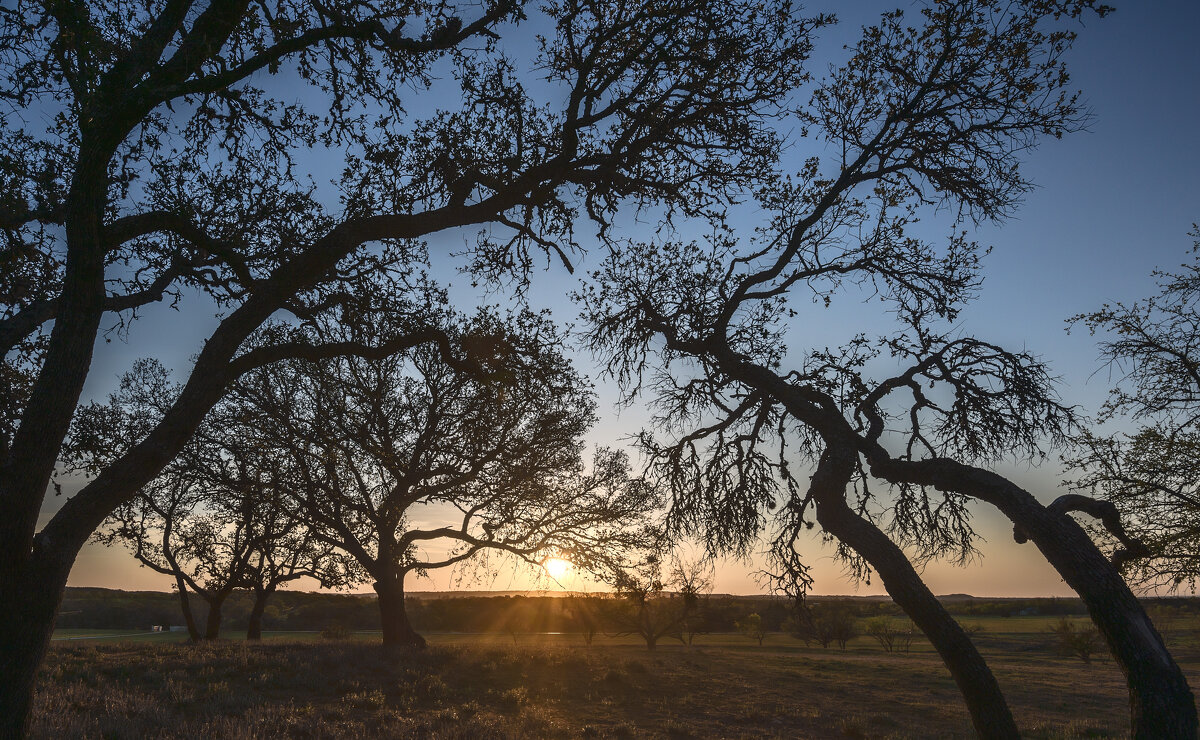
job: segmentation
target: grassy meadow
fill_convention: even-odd
[[[430,647],[423,651],[384,651],[373,633],[359,633],[347,640],[326,640],[313,633],[268,633],[260,645],[232,639],[201,645],[186,644],[183,633],[129,634],[110,630],[62,630],[57,635],[42,671],[32,735],[39,738],[275,738],[389,737],[464,738],[590,737],[861,738],[969,737],[973,734],[953,681],[926,642],[917,638],[908,653],[885,653],[868,637],[855,638],[846,651],[811,647],[783,634],[769,635],[763,646],[736,634],[701,635],[691,648],[669,641],[651,653],[630,638],[599,637],[590,648],[573,635],[429,634]],[[1123,737],[1127,729],[1127,703],[1123,679],[1113,662],[1102,655],[1088,663],[1054,654],[1048,629],[1055,620],[1047,617],[963,617],[963,623],[981,628],[976,638],[1006,692],[1023,732],[1032,738]],[[1167,637],[1194,687],[1200,685],[1200,646],[1194,625],[1167,624]]]

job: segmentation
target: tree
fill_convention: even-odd
[[[913,626],[911,622],[906,626],[898,626],[891,617],[884,615],[879,615],[866,620],[865,629],[866,634],[876,640],[885,652],[909,652],[913,635]]]
[[[703,578],[687,579],[702,570],[673,559],[667,573],[663,572],[662,556],[652,551],[640,562],[615,570],[611,576],[618,597],[608,604],[607,622],[612,627],[614,635],[637,635],[644,641],[648,650],[655,650],[659,641],[666,637],[676,639],[685,644],[684,627],[696,610],[703,582]]]
[[[224,416],[220,407],[208,415],[184,450],[131,500],[117,507],[98,531],[95,539],[105,544],[124,543],[142,565],[174,579],[191,640],[218,639],[224,603],[236,589],[247,588],[255,594],[248,631],[249,640],[261,637],[261,619],[268,599],[280,585],[305,576],[319,579],[326,587],[340,584],[345,579],[334,576],[337,562],[327,550],[319,548],[298,519],[287,510],[277,488],[275,462],[240,431],[237,419]],[[153,360],[140,360],[122,379],[118,393],[111,394],[106,404],[92,403],[80,409],[64,450],[64,459],[78,472],[87,474],[102,470],[140,429],[158,422],[168,400],[178,393],[165,367]],[[190,607],[189,593],[198,596],[207,604],[208,612],[203,632],[198,627]]]
[[[739,632],[749,638],[757,641],[758,645],[761,646],[767,634],[760,614],[752,612],[736,623],[736,627]]]
[[[568,625],[580,633],[589,648],[592,644],[596,635],[603,631],[603,608],[600,602],[605,597],[589,594],[577,594],[565,597],[563,608],[564,616]]]
[[[777,141],[766,122],[800,79],[814,21],[793,18],[785,3],[724,2],[630,3],[570,0],[529,8],[519,0],[320,3],[165,0],[144,4],[17,1],[0,10],[0,95],[6,102],[0,129],[0,345],[3,349],[0,442],[0,657],[0,735],[20,735],[27,721],[34,677],[47,645],[62,591],[77,552],[106,517],[145,485],[175,456],[227,385],[244,372],[278,358],[351,352],[378,353],[435,339],[418,325],[383,348],[279,346],[241,353],[244,342],[272,316],[289,314],[302,322],[366,293],[386,274],[392,291],[407,295],[426,258],[424,236],[464,227],[483,229],[465,264],[480,280],[522,280],[539,253],[569,260],[579,213],[606,230],[624,203],[680,215],[708,210],[757,180]],[[109,328],[129,337],[140,309],[162,300],[216,318],[168,412],[39,528],[38,518],[100,337]],[[532,15],[541,15],[543,32],[523,60],[502,51],[497,41]],[[342,152],[344,168],[329,183],[303,179],[305,158]],[[546,85],[523,86],[524,73],[533,71]],[[447,101],[462,103],[453,109],[417,115]]]
[[[819,602],[811,605],[804,603],[797,609],[788,626],[791,633],[807,645],[812,641],[826,649],[836,642],[843,652],[849,641],[857,636],[856,617],[852,608],[845,604],[830,602]]]
[[[230,390],[228,416],[238,418],[259,446],[285,462],[288,472],[278,484],[315,538],[346,553],[378,593],[384,645],[425,644],[409,623],[404,604],[405,576],[464,563],[483,551],[497,551],[534,563],[552,554],[587,570],[607,571],[647,539],[646,517],[657,504],[657,496],[642,480],[630,476],[627,458],[614,450],[597,450],[588,468],[583,465],[581,437],[596,419],[592,391],[563,356],[560,336],[545,317],[525,312],[507,318],[482,312],[469,321],[448,317],[443,332],[489,366],[503,366],[503,373],[483,378],[445,363],[439,350],[420,347],[371,361],[348,357],[279,363],[248,374]],[[350,341],[344,322],[322,325],[318,342]],[[387,320],[353,321],[353,334],[360,336]]]
[[[674,556],[671,562],[670,581],[673,587],[690,603],[690,607],[684,615],[681,627],[681,634],[686,644],[691,647],[696,635],[710,632],[709,594],[712,590],[715,573],[711,559]]]
[[[1100,497],[1114,506],[1111,516],[1128,524],[1129,534],[1122,538],[1109,531],[1099,532],[1113,547],[1113,556],[1141,586],[1194,589],[1200,572],[1200,476],[1196,461],[1200,450],[1200,259],[1195,258],[1179,272],[1155,271],[1160,293],[1140,303],[1104,305],[1100,310],[1074,317],[1071,322],[1085,325],[1092,333],[1105,332],[1101,355],[1119,379],[1100,415],[1099,422],[1114,422],[1126,417],[1142,424],[1130,434],[1107,434],[1084,429],[1077,437],[1078,450],[1067,462],[1078,473],[1071,487]],[[1200,251],[1200,229],[1194,229],[1195,251]]]
[[[965,504],[974,498],[996,507],[1012,521],[1018,542],[1032,541],[1084,601],[1129,682],[1133,733],[1139,737],[1192,737],[1196,731],[1195,703],[1184,677],[1121,575],[1069,514],[1096,510],[1085,497],[1061,499],[1050,507],[988,466],[1008,454],[1036,459],[1071,434],[1076,414],[1057,399],[1049,370],[1035,358],[962,333],[953,320],[977,290],[980,250],[963,228],[976,221],[1004,219],[1030,187],[1020,168],[1021,155],[1045,135],[1063,136],[1086,121],[1086,110],[1068,88],[1063,59],[1075,35],[1068,23],[1102,7],[1090,2],[999,2],[963,0],[927,5],[915,23],[896,10],[865,30],[844,64],[819,83],[798,117],[833,155],[810,157],[795,178],[782,178],[758,194],[762,208],[776,215],[745,241],[724,228],[697,242],[632,243],[613,252],[579,296],[590,325],[589,339],[632,400],[644,387],[653,391],[660,438],[650,430],[640,437],[663,486],[675,492],[671,520],[675,532],[704,536],[714,550],[744,552],[772,520],[776,586],[794,594],[807,588],[810,576],[793,543],[816,522],[860,575],[877,574],[894,599],[931,641],[960,687],[978,733],[987,737],[1017,737],[1017,728],[993,675],[971,640],[922,582],[902,546],[925,558],[969,559],[974,538]],[[788,348],[789,338],[803,341],[801,312],[864,296],[884,305],[899,327],[876,338],[857,331],[841,346]],[[915,235],[913,221],[939,210],[952,215],[945,245]],[[799,481],[798,460],[813,467],[807,486]]]

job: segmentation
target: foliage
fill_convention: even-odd
[[[1129,305],[1114,303],[1071,319],[1104,337],[1100,343],[1101,355],[1118,378],[1099,420],[1112,423],[1124,417],[1141,422],[1141,426],[1129,434],[1085,430],[1078,435],[1076,453],[1066,461],[1076,474],[1069,485],[1111,501],[1149,558],[1125,557],[1128,546],[1101,531],[1134,579],[1144,587],[1194,590],[1200,571],[1200,477],[1196,462],[1200,453],[1200,258],[1195,257],[1178,272],[1155,271],[1159,294]],[[1196,252],[1200,252],[1200,231],[1193,231]]]
[[[795,18],[787,2],[614,3],[595,0],[554,2],[425,0],[339,3],[129,2],[54,3],[20,0],[0,7],[0,249],[0,502],[7,514],[0,528],[0,671],[13,677],[0,694],[0,716],[14,735],[25,721],[32,682],[73,557],[105,518],[150,482],[184,446],[228,385],[246,372],[281,359],[384,352],[357,342],[319,346],[289,341],[251,349],[246,341],[274,317],[297,326],[340,315],[345,307],[382,293],[402,297],[415,307],[429,306],[427,236],[459,229],[478,230],[478,240],[457,263],[490,287],[522,287],[538,259],[571,263],[581,222],[606,233],[625,207],[662,217],[713,212],[761,179],[778,152],[779,138],[768,125],[801,79],[811,30],[824,21]],[[101,338],[135,337],[136,317],[157,301],[177,306],[210,328],[160,420],[135,437],[44,525],[38,520]],[[437,331],[409,325],[398,341],[433,343]],[[317,161],[332,177],[303,171]]]
[[[736,623],[737,631],[755,641],[761,646],[767,634],[763,624],[763,618],[756,612],[752,612]]]
[[[348,575],[342,557],[317,541],[279,494],[277,462],[222,408],[209,414],[183,452],[131,500],[117,507],[95,536],[106,545],[124,544],[142,565],[173,578],[181,599],[185,621],[195,640],[201,637],[190,610],[188,592],[199,596],[210,606],[205,638],[215,638],[219,629],[222,605],[235,588],[251,588],[260,596],[259,613],[277,588],[302,577],[314,578],[326,587],[345,585]],[[81,408],[63,456],[81,471],[101,471],[143,427],[159,423],[165,401],[178,393],[165,368],[153,360],[142,360],[122,378],[120,389],[105,404],[93,403]]]
[[[664,440],[647,431],[639,439],[661,478],[675,493],[671,521],[677,532],[705,537],[713,549],[743,553],[774,520],[777,586],[796,593],[807,587],[807,574],[792,545],[809,526],[814,494],[802,491],[791,455],[813,464],[834,441],[882,460],[936,458],[988,461],[1009,453],[1040,455],[1045,441],[1061,441],[1075,415],[1057,400],[1048,369],[1028,352],[1013,352],[944,327],[976,292],[981,248],[957,228],[966,217],[1003,218],[1030,186],[1021,173],[1018,156],[1044,134],[1060,136],[1082,125],[1084,108],[1067,90],[1063,58],[1074,32],[1045,24],[1083,13],[1087,4],[965,2],[930,5],[912,25],[898,10],[865,29],[847,61],[813,86],[811,103],[798,113],[817,138],[834,144],[834,157],[809,159],[794,180],[782,178],[759,191],[760,202],[771,217],[755,238],[740,238],[718,229],[706,242],[630,243],[610,256],[579,296],[591,327],[589,338],[632,399],[646,387]],[[855,512],[885,518],[890,533],[924,557],[970,558],[973,539],[963,493],[887,476],[879,463],[868,473],[857,460],[846,478]],[[873,338],[859,332],[840,347],[789,347],[790,327],[821,318],[823,307],[859,296],[860,289],[898,318],[897,332]],[[908,233],[924,206],[940,202],[960,216],[944,245]],[[869,567],[843,542],[838,551],[865,577]],[[873,474],[891,496],[886,501],[869,482]]]
[[[685,627],[698,608],[701,594],[711,588],[706,565],[702,563],[689,563],[673,557],[665,574],[662,557],[657,552],[650,552],[643,561],[616,570],[612,576],[618,597],[608,604],[608,621],[616,635],[637,635],[645,642],[647,649],[654,650],[659,640],[665,637],[676,639],[686,644]]]
[[[982,655],[921,579],[920,566],[935,557],[966,564],[976,555],[969,502],[976,498],[996,507],[1013,522],[1017,542],[1033,541],[1085,601],[1128,678],[1133,733],[1194,735],[1197,725],[1194,698],[1185,678],[1117,569],[1070,515],[1074,510],[1100,517],[1109,531],[1119,531],[1096,501],[1080,495],[1047,505],[990,466],[1009,457],[1035,462],[1066,442],[1077,428],[1077,411],[1061,401],[1052,371],[1029,350],[1008,350],[957,325],[961,310],[977,294],[983,247],[970,239],[973,226],[1009,217],[1030,187],[1021,159],[1043,136],[1060,137],[1084,127],[1088,111],[1070,87],[1065,60],[1080,20],[1109,10],[1096,2],[1007,2],[995,0],[950,0],[922,5],[913,20],[897,9],[866,28],[795,112],[813,141],[811,155],[791,178],[781,176],[755,193],[764,217],[753,234],[719,223],[695,240],[679,239],[676,232],[614,249],[577,296],[589,327],[588,340],[631,403],[645,395],[656,414],[638,439],[657,481],[674,495],[667,523],[675,535],[702,538],[713,552],[747,555],[764,534],[772,541],[767,579],[774,590],[800,598],[812,583],[798,543],[816,523],[857,578],[878,577],[946,659],[981,734],[1016,737],[1017,725]],[[804,327],[829,324],[827,311],[864,300],[895,321],[893,329],[851,328],[838,345],[811,340]],[[941,218],[944,240],[916,222]]]
[[[648,517],[658,497],[643,481],[630,475],[625,455],[601,448],[586,466],[580,439],[596,419],[592,390],[564,357],[561,336],[545,316],[524,312],[504,317],[482,311],[471,319],[447,315],[442,330],[453,345],[464,346],[480,372],[448,358],[441,347],[417,346],[374,359],[348,358],[282,362],[245,375],[221,407],[282,470],[274,487],[316,539],[352,557],[354,582],[372,582],[386,611],[390,584],[396,584],[400,602],[405,575],[454,565],[496,567],[475,556],[491,549],[534,564],[549,555],[565,558],[582,570],[606,573],[621,563],[627,550],[644,546],[649,536]],[[369,321],[320,325],[320,342],[352,341],[385,324],[392,314],[381,312]]]

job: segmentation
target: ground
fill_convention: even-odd
[[[34,737],[144,738],[391,737],[475,738],[580,737],[868,738],[967,737],[974,735],[953,682],[926,642],[914,642],[911,653],[885,653],[867,638],[857,638],[845,652],[808,646],[784,635],[771,635],[762,647],[736,634],[700,636],[692,648],[666,643],[651,653],[628,638],[599,638],[589,649],[578,635],[494,635],[430,635],[430,649],[415,652],[382,650],[373,634],[336,642],[305,634],[272,634],[260,645],[231,639],[201,646],[178,642],[182,635],[71,630],[57,634],[43,669],[32,733]],[[1126,735],[1128,705],[1122,676],[1111,660],[1102,657],[1089,664],[1051,652],[1047,618],[964,619],[984,627],[976,638],[1008,697],[1023,733],[1032,738],[1119,737]],[[1194,687],[1200,685],[1200,649],[1193,629],[1170,632],[1167,637]]]

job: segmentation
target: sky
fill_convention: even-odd
[[[1108,18],[1088,21],[1069,57],[1073,84],[1082,91],[1094,114],[1087,131],[1046,143],[1026,157],[1025,172],[1037,185],[1011,220],[978,229],[973,238],[994,248],[984,263],[982,295],[960,317],[961,330],[1012,348],[1025,348],[1043,357],[1061,378],[1060,391],[1066,401],[1094,411],[1103,401],[1111,380],[1097,358],[1096,339],[1080,329],[1067,333],[1067,317],[1111,301],[1132,301],[1154,292],[1151,269],[1183,263],[1192,244],[1187,233],[1200,217],[1200,142],[1195,131],[1200,130],[1200,3],[1193,0],[1124,1]],[[974,521],[983,538],[980,558],[965,568],[934,562],[923,573],[934,593],[968,593],[978,596],[1064,596],[1072,593],[1032,546],[1014,544],[1010,525],[981,506]],[[127,341],[101,342],[84,397],[102,397],[135,356],[157,356],[182,369],[216,321],[194,304],[178,313],[159,307],[148,312]],[[168,590],[169,580],[138,565],[126,551],[88,544],[77,560],[68,585]],[[524,589],[532,586],[596,588],[572,572],[556,584],[504,567],[496,578],[460,580],[464,573],[444,573],[409,584],[411,590],[453,588]],[[814,594],[883,594],[880,584],[849,582],[831,550],[815,538],[804,546],[815,577]],[[618,444],[645,423],[645,415],[637,406],[618,412],[612,406],[617,389],[598,380],[602,419],[590,438],[597,444]],[[837,11],[842,25],[823,35],[817,46],[837,49],[878,12],[897,3],[833,3],[808,2],[806,11]],[[1017,460],[997,467],[1047,503],[1061,493],[1060,472],[1054,456],[1038,467]],[[560,322],[572,322],[579,312],[564,298],[566,273],[553,268],[534,276],[529,298],[534,305],[549,307]],[[762,590],[752,574],[762,566],[755,561],[719,563],[713,590],[722,593],[756,593]],[[458,247],[470,235],[446,234],[430,242],[435,254]],[[575,357],[585,373],[596,374],[588,354]],[[43,517],[55,512],[63,499],[48,496]],[[837,325],[816,330],[836,333],[853,327]],[[579,272],[589,269],[589,256],[582,257]],[[445,280],[467,282],[446,270]]]

